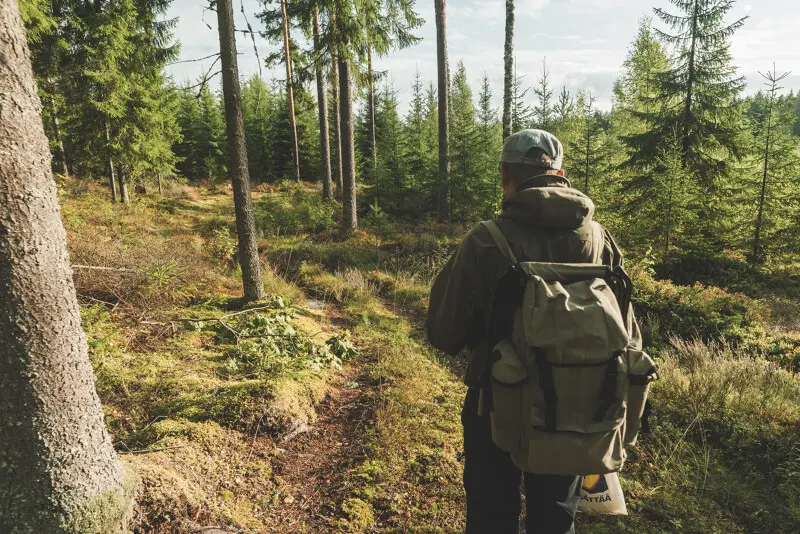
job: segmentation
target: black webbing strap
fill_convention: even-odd
[[[543,393],[545,404],[545,430],[554,434],[557,430],[557,410],[558,402],[553,374],[553,367],[548,358],[547,350],[540,348],[533,348],[539,377],[539,386]]]
[[[619,357],[624,353],[621,351],[616,351],[607,365],[607,370],[601,388],[599,396],[600,404],[593,418],[594,422],[599,422],[603,421],[609,409],[616,403],[617,399],[616,395],[618,375],[619,375],[618,363]]]

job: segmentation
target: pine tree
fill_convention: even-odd
[[[271,132],[273,123],[278,120],[276,116],[278,113],[276,100],[279,98],[272,94],[264,81],[258,75],[254,75],[242,86],[242,109],[244,124],[249,174],[251,179],[265,182],[275,177],[274,155]]]
[[[553,125],[553,118],[554,110],[551,102],[553,94],[552,88],[550,84],[550,73],[546,66],[546,58],[543,60],[541,73],[537,80],[537,85],[534,89],[534,93],[537,98],[537,103],[534,107],[533,112],[535,121],[533,122],[537,128],[549,131]]]
[[[514,80],[512,94],[512,102],[511,119],[512,133],[530,127],[534,113],[533,109],[524,101],[530,88],[523,88],[523,81],[524,75],[517,77],[516,70],[516,63],[515,61],[514,74]]]
[[[264,296],[260,262],[256,240],[256,233],[249,182],[244,129],[241,106],[241,93],[239,82],[232,4],[230,0],[217,0],[217,14],[223,82],[223,94],[225,110],[229,168],[234,192],[234,203],[237,227],[239,263],[241,267],[244,293],[244,299],[248,301],[259,300]]]
[[[484,74],[478,98],[477,119],[478,145],[476,171],[481,186],[476,189],[476,209],[482,218],[491,218],[496,213],[501,200],[500,177],[498,171],[498,157],[502,148],[502,125],[497,116],[497,112],[492,106],[492,96],[491,85],[487,74]]]
[[[463,61],[459,61],[452,79],[449,104],[451,132],[450,139],[450,149],[451,167],[450,186],[452,198],[451,214],[458,220],[467,220],[474,212],[478,178],[477,173],[477,152],[481,149],[478,145],[478,136],[476,126],[476,111],[474,105],[472,91],[468,83],[466,70]]]
[[[800,183],[796,178],[800,172],[800,139],[792,135],[793,119],[793,109],[780,101],[778,93],[782,88],[778,85],[789,73],[779,75],[773,65],[773,70],[760,75],[765,79],[766,91],[762,98],[765,102],[761,109],[754,113],[753,121],[755,129],[754,145],[759,147],[758,180],[753,182],[750,190],[757,194],[745,194],[743,208],[749,212],[748,207],[755,206],[755,217],[747,217],[752,223],[751,261],[764,262],[771,253],[777,252],[788,243],[796,243],[793,233],[797,228],[796,222],[800,214],[800,203],[797,199],[800,192]]]

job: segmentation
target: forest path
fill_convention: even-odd
[[[319,533],[336,531],[336,522],[347,487],[345,476],[353,465],[364,458],[362,439],[369,424],[369,411],[363,363],[353,361],[334,377],[327,396],[317,407],[317,419],[307,431],[278,443],[277,455],[273,459],[273,474],[281,480],[282,484],[277,504],[272,508],[268,522],[271,532],[276,534],[300,532]]]

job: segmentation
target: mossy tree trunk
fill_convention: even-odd
[[[0,158],[0,348],[0,533],[93,534],[122,532],[131,512],[136,483],[118,461],[104,423],[79,312],[51,167],[51,156],[41,117],[41,106],[33,76],[28,48],[16,1],[0,1]]]
[[[332,56],[332,66],[331,70],[332,88],[332,95],[334,111],[333,123],[335,153],[336,157],[334,166],[335,176],[336,196],[341,197],[343,193],[343,173],[342,150],[341,127],[341,115],[339,91],[338,70],[338,61],[336,56]]]
[[[228,168],[233,186],[238,242],[238,255],[241,268],[245,301],[260,300],[264,295],[256,237],[255,223],[250,190],[242,107],[241,91],[239,81],[232,7],[231,0],[217,0],[217,10],[223,83],[223,94],[225,110],[228,147]]]

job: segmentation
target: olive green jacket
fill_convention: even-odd
[[[496,283],[509,267],[508,262],[496,246],[485,227],[478,225],[470,231],[433,283],[426,325],[429,342],[439,350],[455,355],[466,347],[468,364],[465,381],[470,387],[482,385],[489,368],[487,333],[488,317]],[[586,263],[591,261],[596,246],[603,246],[603,263],[612,266],[621,265],[623,260],[621,252],[608,232],[604,229],[604,243],[593,243],[591,221],[596,207],[588,197],[572,187],[567,179],[550,175],[532,177],[522,184],[520,190],[504,199],[501,215],[496,220],[519,261],[571,263]]]

